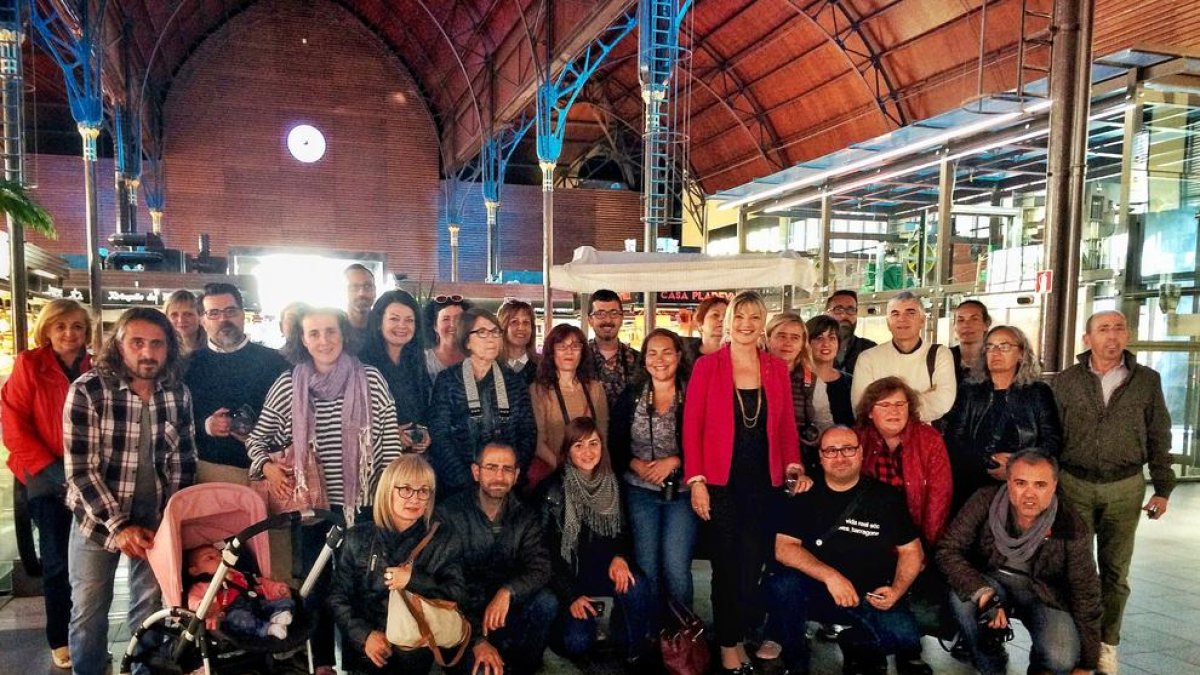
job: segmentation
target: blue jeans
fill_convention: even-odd
[[[672,501],[663,501],[657,491],[627,484],[627,506],[633,540],[635,561],[644,574],[650,598],[658,600],[665,593],[678,602],[690,608],[693,598],[692,556],[700,521],[692,510],[688,493],[683,491]],[[665,590],[662,583],[665,579]]]
[[[40,557],[43,569],[42,580],[46,618],[46,634],[49,645],[52,649],[68,645],[68,629],[71,611],[71,586],[68,570],[68,551],[70,534],[74,526],[73,514],[64,506],[62,495],[55,494],[29,498],[27,504],[29,515],[37,529]]]
[[[532,675],[541,669],[544,651],[548,642],[549,634],[559,610],[559,604],[553,593],[543,588],[519,604],[511,604],[504,627],[490,633],[487,638],[500,654],[504,664],[505,675]],[[458,665],[445,670],[458,675],[470,675],[474,669],[474,657],[472,649],[468,648]]]
[[[69,649],[75,675],[100,675],[107,672],[108,616],[112,601],[116,571],[122,554],[107,551],[104,547],[89,540],[81,534],[76,525],[70,532],[68,562],[73,604],[71,614],[69,637]],[[130,559],[129,580],[130,603],[127,622],[132,634],[146,618],[161,606],[159,588],[146,559]]]
[[[606,578],[601,582],[582,585],[575,590],[579,596],[613,597],[616,606],[614,615],[610,617],[611,625],[622,627],[622,642],[626,650],[626,658],[632,659],[643,655],[652,635],[651,622],[653,607],[653,597],[643,575],[635,574],[635,584],[624,594],[617,593],[611,580]],[[552,636],[556,651],[568,658],[577,658],[583,656],[593,644],[596,636],[597,620],[589,615],[587,619],[579,620],[570,615],[568,606],[562,608]]]
[[[857,606],[849,608],[838,607],[823,584],[795,570],[777,567],[764,581],[766,602],[768,611],[767,633],[781,644],[784,664],[792,672],[807,673],[811,654],[804,625],[809,619],[846,625],[859,629],[857,633],[867,639],[865,643],[852,646],[882,654],[919,654],[921,647],[919,630],[906,598],[899,601],[889,611],[881,611],[866,603],[865,598]]]
[[[1030,670],[1070,673],[1075,667],[1080,655],[1080,640],[1074,620],[1068,612],[1046,606],[1030,592],[1016,587],[1008,587],[995,576],[984,576],[989,586],[996,589],[1010,622],[1014,616],[1020,620],[1030,633],[1032,645],[1030,656]],[[1007,658],[1003,645],[980,643],[980,628],[977,620],[978,602],[960,600],[955,592],[950,592],[950,601],[976,669],[983,675],[1002,674],[1006,672]]]

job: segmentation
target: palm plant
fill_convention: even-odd
[[[32,231],[51,239],[57,239],[57,233],[51,214],[30,197],[24,186],[20,182],[0,180],[0,213],[10,214],[13,219]]]

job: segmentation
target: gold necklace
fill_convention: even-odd
[[[755,390],[756,396],[756,408],[753,417],[748,417],[746,413],[744,402],[742,398],[741,392],[735,389],[735,397],[738,402],[742,419],[743,425],[746,429],[751,429],[756,426],[760,416],[762,407],[762,393],[761,386]]]

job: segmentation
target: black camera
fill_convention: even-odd
[[[807,422],[799,428],[799,438],[802,444],[809,446],[815,446],[819,443],[820,437],[820,432],[816,425],[810,422]]]
[[[662,488],[660,494],[663,501],[669,502],[673,501],[677,498],[681,479],[682,479],[682,473],[680,469],[676,469],[669,474],[662,484]]]
[[[241,406],[230,414],[230,432],[235,435],[240,436],[247,436],[253,431],[257,417],[252,407],[247,404]]]

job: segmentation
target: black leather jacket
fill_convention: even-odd
[[[569,562],[561,555],[562,533],[565,514],[565,497],[561,471],[548,478],[541,493],[543,527],[552,563],[551,589],[565,608],[581,594],[575,590],[581,581],[581,560],[585,560],[594,567],[600,564],[604,569],[603,575],[607,577],[607,569],[613,558],[619,556],[625,558],[632,568],[633,562],[631,555],[632,545],[628,535],[628,523],[623,521],[621,533],[613,537],[596,534],[584,523],[579,536],[575,560]]]
[[[360,652],[367,637],[374,630],[386,631],[389,594],[383,579],[384,568],[405,563],[412,551],[429,530],[423,521],[419,521],[403,533],[383,529],[370,522],[354,526],[346,534],[333,575],[327,603],[337,623],[350,646]],[[408,589],[427,598],[449,600],[462,604],[465,592],[461,542],[452,529],[443,523],[415,562]],[[375,571],[370,570],[372,556],[376,556]]]
[[[1038,448],[1049,455],[1057,457],[1062,443],[1062,431],[1053,392],[1049,386],[1042,382],[1010,387],[1007,394],[1007,410],[1002,425],[987,425],[989,409],[995,404],[994,388],[990,380],[976,383],[966,383],[959,388],[953,409],[947,414],[944,434],[954,474],[956,504],[962,504],[975,489],[994,481],[987,475],[987,461],[995,452],[1014,452],[1021,449]],[[1017,437],[1016,447],[1000,447],[1005,437]]]
[[[551,576],[551,564],[544,540],[540,513],[522,504],[510,493],[496,522],[490,521],[479,506],[477,491],[459,493],[440,508],[437,515],[452,527],[461,542],[461,559],[466,582],[463,609],[472,626],[472,643],[483,639],[482,616],[487,605],[502,586],[511,592],[513,605],[521,604],[547,585]]]

